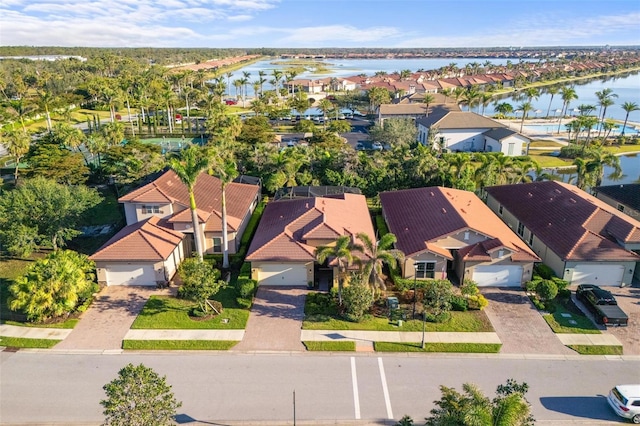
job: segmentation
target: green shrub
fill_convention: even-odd
[[[552,269],[548,266],[544,264],[539,264],[535,266],[534,270],[534,274],[539,275],[541,278],[546,279],[551,279],[555,277],[555,274]]]
[[[249,262],[244,262],[241,267],[240,269],[240,273],[238,273],[242,276],[245,275],[248,277],[250,277],[251,273],[251,263]]]
[[[310,316],[329,315],[335,315],[337,311],[335,300],[330,294],[324,293],[314,293],[316,292],[307,294],[305,305],[305,314],[308,318]]]
[[[460,288],[462,294],[466,296],[471,296],[479,294],[479,290],[477,284],[477,283],[472,280],[468,279],[465,279],[461,287]]]
[[[538,282],[535,290],[538,295],[541,299],[546,301],[551,300],[555,298],[558,292],[558,288],[556,284],[553,280],[545,279]]]
[[[449,312],[451,310],[452,286],[448,280],[429,280],[429,284],[425,287],[423,297],[423,303],[427,320],[433,322],[444,322],[450,317]]]
[[[254,295],[257,288],[257,281],[246,277],[239,277],[236,281],[235,287],[238,294],[241,298],[246,299],[252,299]]]
[[[468,296],[467,301],[468,299],[468,305],[469,309],[476,310],[483,310],[487,305],[488,307],[488,302],[486,298],[481,294],[476,294],[478,295]]]
[[[352,280],[350,285],[344,288],[342,293],[343,297],[343,301],[345,308],[345,313],[348,319],[358,322],[362,319],[364,315],[372,306],[375,300],[373,293],[367,284],[356,278]]]
[[[451,297],[451,302],[452,310],[454,311],[458,311],[463,312],[467,311],[469,307],[469,304],[468,299],[462,296],[455,295]]]
[[[525,283],[525,290],[530,293],[535,293],[537,284],[540,281],[541,277],[536,275],[532,279],[532,280]]]
[[[380,238],[389,232],[385,221],[382,215],[376,215],[375,218],[375,223],[379,238]]]

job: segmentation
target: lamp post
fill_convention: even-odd
[[[423,320],[422,335],[421,348],[424,349],[425,347],[425,333],[426,317],[426,313],[423,308],[422,318]]]
[[[412,319],[415,319],[416,307],[416,301],[417,281],[417,267],[418,263],[416,261],[414,264],[414,279],[413,298],[413,306]]]

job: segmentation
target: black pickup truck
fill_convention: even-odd
[[[628,317],[619,307],[613,295],[609,292],[597,286],[589,284],[582,284],[577,287],[576,294],[577,299],[581,301],[594,315],[597,322],[606,326],[628,326]]]

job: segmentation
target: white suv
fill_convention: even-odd
[[[608,403],[616,413],[618,415],[624,418],[629,419],[635,424],[640,424],[640,384],[634,384],[630,385],[618,385],[611,390],[607,398]]]

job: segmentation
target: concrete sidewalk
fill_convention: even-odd
[[[8,337],[24,338],[35,339],[41,339],[64,340],[74,329],[46,328],[41,328],[17,326],[4,324],[0,324],[0,346],[2,343],[1,336]]]
[[[610,334],[606,334],[555,334],[564,345],[587,345],[610,346],[622,346],[622,343],[614,336]]]
[[[414,343],[422,341],[422,332],[370,331],[346,330],[302,330],[301,335],[301,341],[353,341],[386,342]],[[501,342],[496,333],[492,332],[425,332],[425,342],[434,343],[483,343],[500,344]]]
[[[240,341],[244,338],[245,330],[213,330],[207,329],[175,330],[161,330],[139,329],[130,329],[125,335],[124,340],[201,340],[218,341],[222,340],[229,341]]]

